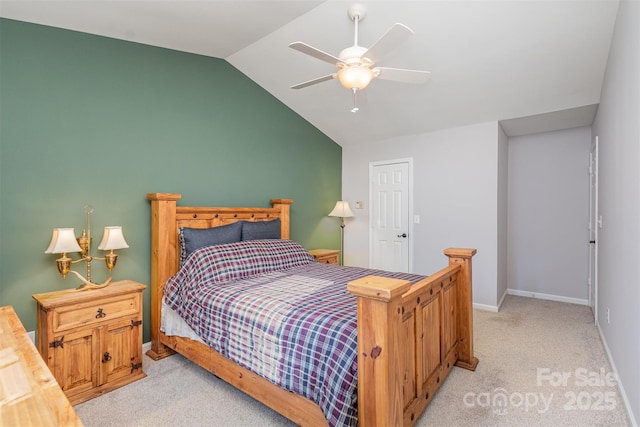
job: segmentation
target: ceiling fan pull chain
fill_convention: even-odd
[[[355,113],[359,111],[359,109],[357,106],[357,96],[356,98],[357,91],[358,89],[354,87],[353,89],[352,87],[353,99],[353,107],[351,110],[352,113]]]

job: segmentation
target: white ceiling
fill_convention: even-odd
[[[352,95],[335,80],[298,90],[289,89],[291,85],[332,73],[335,67],[286,47],[293,41],[303,41],[333,55],[353,44],[353,24],[346,15],[351,2],[344,1],[204,0],[0,0],[0,17],[64,28],[225,59],[342,146],[503,119],[506,132],[515,135],[590,124],[598,102],[618,5],[618,0],[533,0],[361,1],[368,13],[360,25],[359,44],[368,48],[396,21],[409,26],[415,34],[376,65],[426,70],[432,73],[430,81],[419,86],[375,79],[365,91],[358,113],[351,113]]]

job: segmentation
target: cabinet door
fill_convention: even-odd
[[[99,338],[96,330],[92,328],[82,330],[73,332],[66,335],[56,336],[54,343],[54,365],[52,370],[57,381],[64,392],[70,397],[76,394],[82,393],[98,385],[97,371],[98,365],[98,361],[95,357],[99,348]]]
[[[456,334],[457,330],[456,319],[456,313],[457,289],[456,282],[444,290],[443,296],[444,316],[443,356],[443,360],[447,354],[457,342],[457,338]]]
[[[441,294],[438,292],[437,296],[424,305],[420,311],[422,315],[421,321],[423,330],[431,330],[435,333],[421,333],[420,338],[423,346],[422,353],[422,375],[423,381],[427,381],[441,364],[441,334],[435,332],[441,330]]]
[[[102,343],[100,356],[101,374],[100,384],[109,383],[138,372],[141,367],[140,363],[141,355],[139,351],[141,339],[140,323],[136,322],[137,318],[129,318],[114,322],[101,328],[101,339]]]

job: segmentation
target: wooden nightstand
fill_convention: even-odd
[[[339,258],[340,252],[339,250],[325,249],[316,249],[308,251],[313,255],[316,260],[321,263],[334,264],[339,264]]]
[[[73,289],[33,295],[38,304],[37,317],[37,348],[72,405],[83,402],[146,376],[142,368],[142,292],[147,286],[133,281],[126,280],[112,283],[103,289],[79,291]]]

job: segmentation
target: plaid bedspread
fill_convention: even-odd
[[[240,279],[221,282],[208,279],[207,268],[190,257],[177,275],[169,279],[165,287],[165,300],[207,344],[226,357],[285,389],[299,394],[317,403],[323,411],[330,426],[357,425],[357,328],[356,298],[346,291],[346,282],[371,274],[402,278],[415,282],[424,276],[405,274],[311,262],[284,270],[266,272]]]

